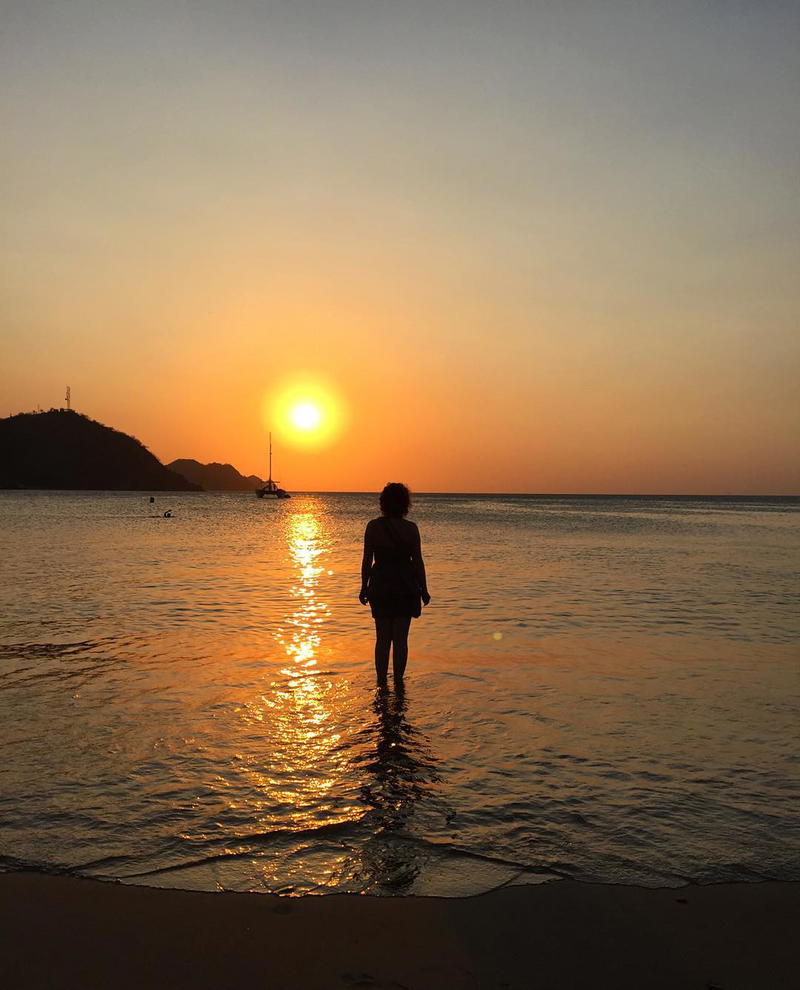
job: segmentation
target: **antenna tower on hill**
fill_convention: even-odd
[[[71,390],[69,386],[66,386],[66,392],[65,397],[67,411],[71,409]]]

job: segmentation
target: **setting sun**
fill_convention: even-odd
[[[309,431],[314,429],[319,426],[322,418],[320,410],[318,406],[311,402],[301,402],[294,406],[291,411],[290,416],[291,422],[299,429],[305,431]]]
[[[285,383],[265,398],[263,405],[263,421],[266,428],[274,431],[284,444],[301,447],[316,448],[326,446],[340,435],[345,423],[345,405],[331,385],[318,379],[303,378]]]

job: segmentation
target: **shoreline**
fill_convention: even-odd
[[[229,987],[249,985],[280,988],[376,987],[415,990],[442,988],[589,988],[689,990],[791,990],[800,971],[800,882],[766,882],[662,888],[605,885],[566,880],[532,886],[510,886],[468,898],[380,897],[345,894],[293,897],[252,893],[191,891],[146,887],[59,875],[19,872],[0,874],[0,910],[5,986],[26,988]]]

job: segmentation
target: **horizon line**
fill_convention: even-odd
[[[616,492],[537,492],[511,491],[485,491],[415,490],[411,489],[411,497],[435,495],[462,496],[466,495],[492,497],[571,498],[745,498],[800,499],[800,493],[745,493],[723,492],[719,493],[665,492],[632,492],[628,493]],[[379,494],[378,490],[312,490],[295,490],[290,494],[351,494],[366,495]]]
[[[800,493],[679,492],[546,492],[501,491],[411,490],[411,497],[436,496],[508,497],[531,498],[575,498],[706,499],[747,499],[800,500]],[[53,488],[0,488],[0,494],[8,492],[23,493],[49,493],[67,492],[76,494],[101,493],[180,495],[215,494],[247,494],[249,489],[201,489],[197,491],[186,491],[178,489],[115,489]],[[295,489],[290,491],[290,495],[354,495],[375,496],[379,494],[379,489],[342,490],[338,489]]]

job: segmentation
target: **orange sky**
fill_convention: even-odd
[[[371,490],[398,479],[421,491],[800,493],[800,435],[796,165],[799,14],[770,2],[753,18],[742,4],[636,11],[622,3],[545,11],[527,5],[310,3],[182,6],[74,3],[68,10],[35,1],[12,3],[2,62],[6,147],[0,414],[60,405],[68,383],[76,409],[138,437],[164,462],[181,457],[232,462],[242,472],[263,473],[267,427],[261,411],[288,382],[322,380],[347,411],[347,423],[329,447],[292,447],[276,422],[275,475],[293,490]]]

